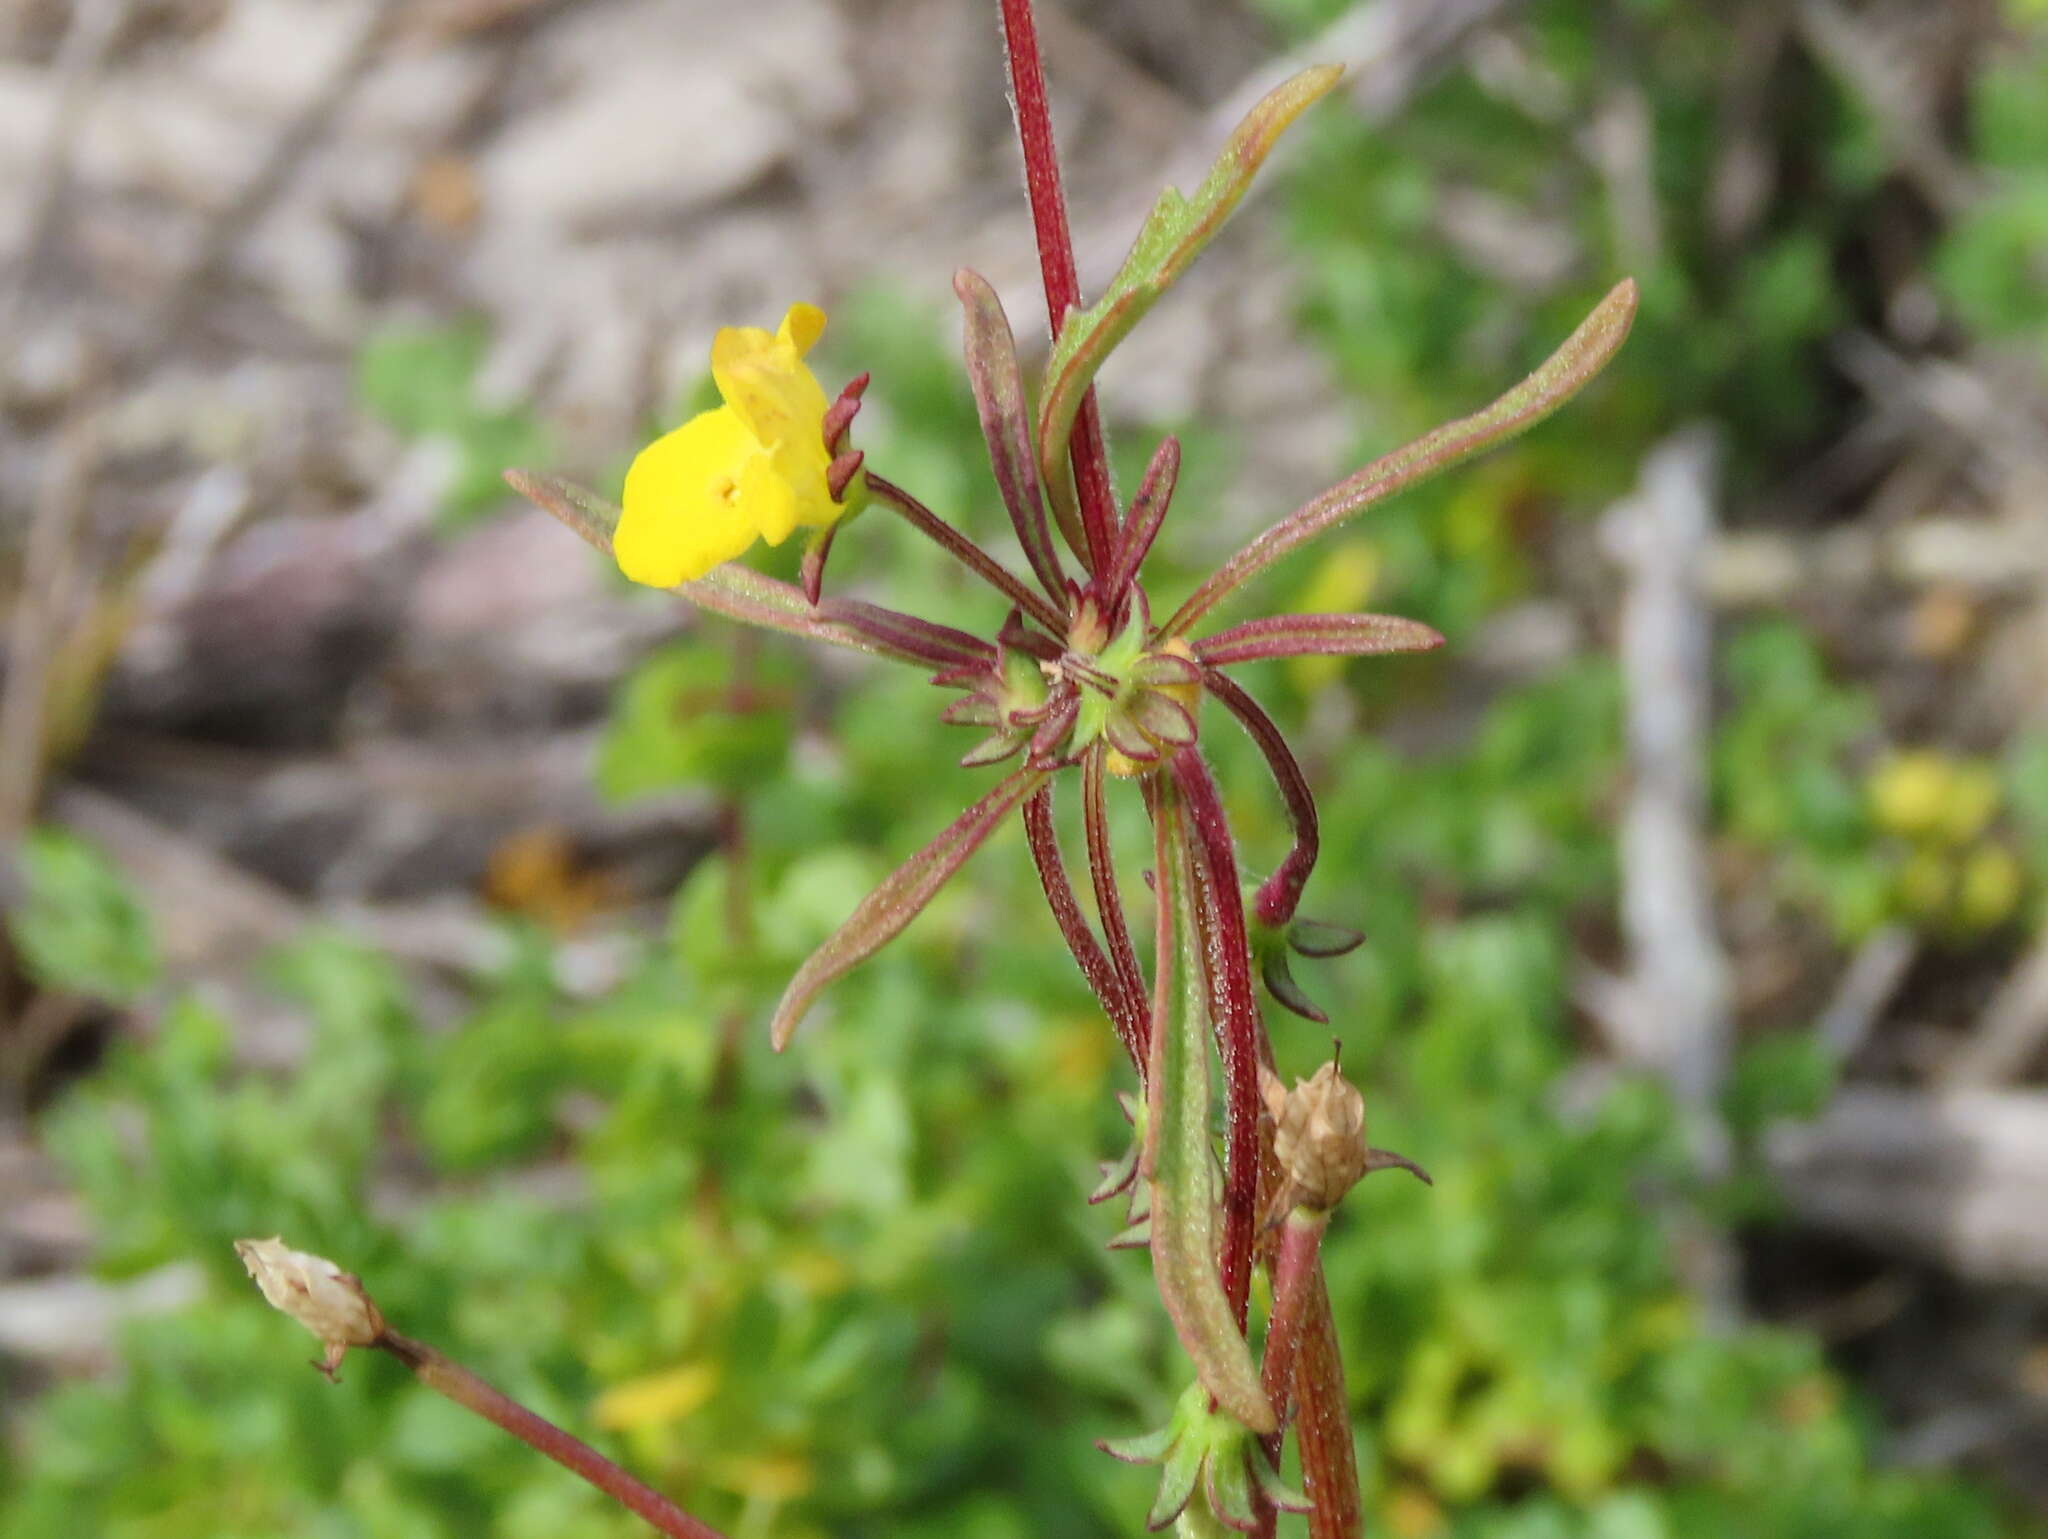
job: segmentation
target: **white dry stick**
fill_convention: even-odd
[[[1646,458],[1637,492],[1604,516],[1602,544],[1625,575],[1620,635],[1631,784],[1620,836],[1621,915],[1631,971],[1606,1022],[1624,1058],[1659,1074],[1671,1088],[1685,1118],[1696,1171],[1711,1180],[1729,1169],[1729,1141],[1715,1105],[1727,1072],[1731,1041],[1729,966],[1714,928],[1706,833],[1706,768],[1711,686],[1711,620],[1700,579],[1715,523],[1718,445],[1712,430],[1697,426],[1663,441]],[[1665,1213],[1681,1272],[1708,1319],[1731,1325],[1738,1314],[1737,1260],[1725,1234],[1695,1211],[1681,1207]]]
[[[2040,1288],[2048,1277],[2048,1096],[2038,1092],[1958,1090],[1935,1093],[1855,1085],[1838,1092],[1818,1120],[1777,1124],[1765,1138],[1765,1157],[1793,1215],[1803,1223],[1853,1237],[1865,1245],[1923,1256],[1972,1281]]]
[[[1708,1115],[1725,1077],[1730,1046],[1728,963],[1714,928],[1706,838],[1706,766],[1711,680],[1710,614],[1699,580],[1713,533],[1718,451],[1711,432],[1694,428],[1665,441],[1647,457],[1637,494],[1608,512],[1601,528],[1604,547],[1626,574],[1620,638],[1627,716],[1627,747],[1632,780],[1621,832],[1622,923],[1631,961],[1629,987],[1633,1008],[1611,1023],[1625,1057],[1660,1072],[1684,1106]]]
[[[1897,992],[1920,953],[1920,943],[1913,931],[1902,925],[1886,925],[1874,932],[1859,946],[1817,1021],[1817,1035],[1832,1064],[1844,1066],[1859,1052]]]
[[[2017,1078],[2048,1043],[2048,935],[2044,935],[2008,976],[1990,1000],[1966,1043],[1942,1069],[1940,1078],[1944,1088],[1989,1087]]]

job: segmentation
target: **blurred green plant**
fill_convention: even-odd
[[[549,438],[536,417],[525,407],[494,404],[481,397],[476,382],[489,346],[488,332],[480,322],[467,321],[432,327],[397,326],[365,341],[357,357],[356,391],[363,408],[403,438],[444,442],[454,462],[440,505],[443,524],[453,528],[505,502],[502,467],[549,454]]]
[[[6,913],[7,930],[31,979],[43,988],[114,1001],[133,1000],[155,980],[158,959],[148,919],[118,870],[94,846],[60,828],[44,827],[32,830],[19,846],[18,862],[24,889],[20,903]]]

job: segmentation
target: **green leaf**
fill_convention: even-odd
[[[31,976],[43,987],[118,1001],[133,999],[157,981],[159,963],[149,919],[117,868],[93,847],[67,831],[45,826],[31,832],[22,843],[20,862],[26,890],[22,905],[9,917],[8,928]]]
[[[1097,304],[1063,318],[1046,370],[1039,416],[1039,456],[1046,485],[1059,487],[1069,439],[1080,405],[1106,358],[1164,292],[1179,278],[1236,207],[1278,139],[1297,117],[1335,85],[1342,72],[1339,66],[1319,66],[1301,72],[1266,95],[1245,115],[1192,199],[1169,187],[1159,196],[1124,263]]]
[[[1148,1142],[1144,1166],[1151,1193],[1151,1248],[1155,1281],[1168,1314],[1206,1389],[1220,1407],[1255,1432],[1271,1433],[1278,1423],[1219,1277],[1214,1216],[1208,1045],[1211,1035],[1200,939],[1194,922],[1188,854],[1171,807],[1163,805],[1160,814],[1166,869],[1161,902],[1170,908],[1180,986],[1179,1007],[1154,1011],[1148,1074]]]
[[[604,794],[619,801],[697,784],[738,792],[772,781],[785,769],[795,688],[788,659],[778,655],[755,658],[743,678],[736,679],[732,647],[694,638],[669,645],[643,661],[622,686],[598,752],[597,779]]]
[[[472,415],[472,383],[488,344],[483,327],[472,322],[431,329],[400,328],[383,333],[363,344],[357,359],[357,393],[364,406],[396,431],[409,435],[457,434]]]

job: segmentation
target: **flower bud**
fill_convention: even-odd
[[[1264,1076],[1262,1090],[1275,1122],[1275,1154],[1293,1194],[1293,1204],[1330,1210],[1367,1170],[1364,1097],[1342,1077],[1334,1061],[1322,1065],[1308,1081],[1298,1081],[1292,1090],[1285,1090],[1276,1076]]]
[[[331,1378],[347,1348],[373,1346],[385,1335],[386,1323],[356,1277],[325,1258],[287,1248],[278,1236],[265,1240],[237,1240],[234,1247],[268,1303],[312,1331],[327,1347],[326,1359],[316,1365]]]
[[[1322,1065],[1308,1081],[1298,1081],[1290,1091],[1271,1071],[1261,1071],[1261,1092],[1275,1124],[1274,1152],[1283,1174],[1283,1186],[1273,1199],[1275,1220],[1296,1206],[1327,1214],[1365,1173],[1392,1166],[1406,1169],[1427,1183],[1430,1179],[1421,1168],[1399,1156],[1371,1148],[1366,1140],[1364,1099],[1358,1090],[1341,1076],[1335,1059]]]

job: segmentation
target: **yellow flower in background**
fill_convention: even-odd
[[[1869,796],[1877,823],[1887,833],[1953,845],[1966,844],[1983,833],[1999,812],[2003,793],[1995,771],[1983,763],[1953,759],[1937,751],[1923,749],[1892,754],[1877,766],[1869,782]]]
[[[713,1397],[720,1383],[721,1371],[716,1363],[694,1362],[613,1385],[600,1395],[593,1406],[593,1417],[599,1427],[612,1431],[671,1425],[688,1417]]]
[[[791,305],[776,333],[746,327],[721,329],[712,346],[712,372],[724,404],[693,418],[641,451],[628,472],[614,550],[621,569],[634,582],[664,588],[697,578],[744,553],[759,538],[778,546],[798,527],[823,528],[844,515],[848,505],[832,498],[826,475],[831,460],[821,435],[827,396],[802,357],[822,332],[827,318],[815,305]]]

